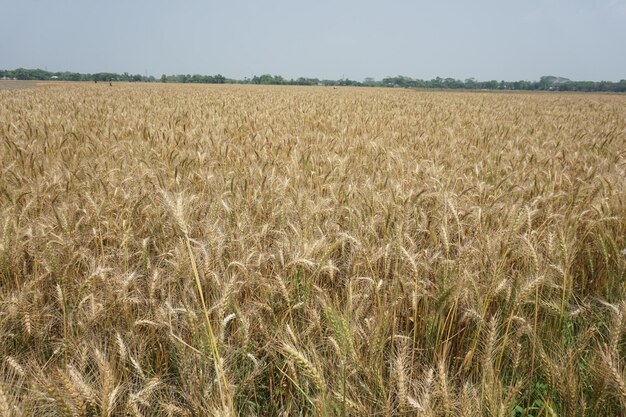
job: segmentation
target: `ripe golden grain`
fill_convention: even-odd
[[[541,402],[544,414],[569,415],[584,407],[586,415],[621,415],[626,412],[623,375],[626,260],[626,96],[615,95],[422,92],[394,89],[341,89],[249,86],[121,85],[114,87],[76,83],[0,93],[0,413],[116,415],[120,413],[186,415],[299,415],[505,415],[531,413]]]

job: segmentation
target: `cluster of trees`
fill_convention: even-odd
[[[260,76],[253,76],[253,78],[246,78],[241,81],[235,81],[239,83],[271,85],[311,85],[334,86],[360,86],[364,84],[357,81],[347,79],[333,80],[321,80],[317,78],[308,78],[300,77],[296,79],[286,79],[279,75],[264,74]]]
[[[168,75],[163,74],[160,78],[160,81],[164,83],[199,83],[218,84],[222,84],[233,80],[227,80],[223,75],[219,74],[213,76],[207,75],[201,75],[197,74],[191,75],[188,74]]]
[[[14,70],[0,70],[0,79],[4,78],[22,80],[51,80],[74,81],[111,81],[134,82],[152,82],[156,81],[155,76],[146,76],[138,74],[130,74],[126,72],[122,74],[106,72],[95,73],[59,72],[51,72],[39,69],[32,69],[18,68]]]
[[[214,75],[185,74],[173,75],[163,75],[159,78],[162,83],[204,83],[217,84],[230,83],[276,85],[312,85],[335,86],[360,86],[383,87],[437,89],[501,90],[577,91],[626,92],[626,79],[618,82],[599,81],[573,81],[566,78],[551,76],[544,76],[538,81],[478,81],[473,78],[463,80],[437,77],[431,80],[416,79],[405,76],[386,77],[379,81],[369,78],[361,82],[344,78],[337,80],[321,80],[317,78],[308,78],[286,79],[279,75],[265,74],[242,80],[229,79],[220,74]],[[55,79],[70,81],[113,81],[136,82],[154,82],[158,80],[154,77],[137,74],[132,75],[126,72],[122,74],[104,72],[92,74],[86,74],[71,72],[50,72],[39,69],[29,69],[20,68],[13,70],[0,70],[0,79],[5,78],[23,80],[51,80]]]
[[[422,88],[449,89],[469,89],[474,90],[478,89],[489,90],[532,90],[555,91],[585,91],[589,92],[593,91],[604,92],[626,92],[626,80],[621,80],[617,82],[599,81],[601,82],[587,81],[573,81],[565,78],[552,76],[542,76],[539,81],[498,81],[494,80],[486,81],[478,81],[472,78],[463,81],[450,78],[437,78],[430,80],[413,79],[409,77],[401,76],[395,77],[388,77],[379,82],[371,82],[365,85],[375,85],[387,87]]]

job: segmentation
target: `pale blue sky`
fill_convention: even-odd
[[[152,75],[185,73],[218,74],[239,79],[265,73],[280,74],[287,78],[303,76],[336,79],[343,77],[354,79],[400,75],[429,79],[436,77],[518,80],[536,80],[543,75],[556,75],[578,80],[626,80],[626,0],[540,0],[517,1],[476,0],[472,1],[340,0],[297,1],[277,0],[204,1],[120,0],[99,1],[85,0],[0,0],[0,69],[31,68],[38,67],[52,71],[105,72],[147,73]]]

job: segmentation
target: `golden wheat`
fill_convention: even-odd
[[[430,416],[472,415],[621,415],[625,414],[623,318],[626,300],[626,99],[625,95],[429,92],[389,89],[245,86],[49,84],[30,90],[0,90],[0,415],[417,415]]]

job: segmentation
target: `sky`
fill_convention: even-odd
[[[39,68],[54,71],[139,73],[157,76],[164,74],[218,74],[237,79],[268,73],[288,78],[309,77],[324,79],[348,78],[360,81],[367,77],[381,79],[387,76],[402,75],[420,79],[445,78],[488,80],[537,80],[544,75],[562,76],[573,80],[616,81],[626,78],[626,0],[466,0],[415,1],[401,0],[374,1],[370,0],[225,0],[219,1],[181,0],[175,1],[153,0],[0,0],[0,69]]]

